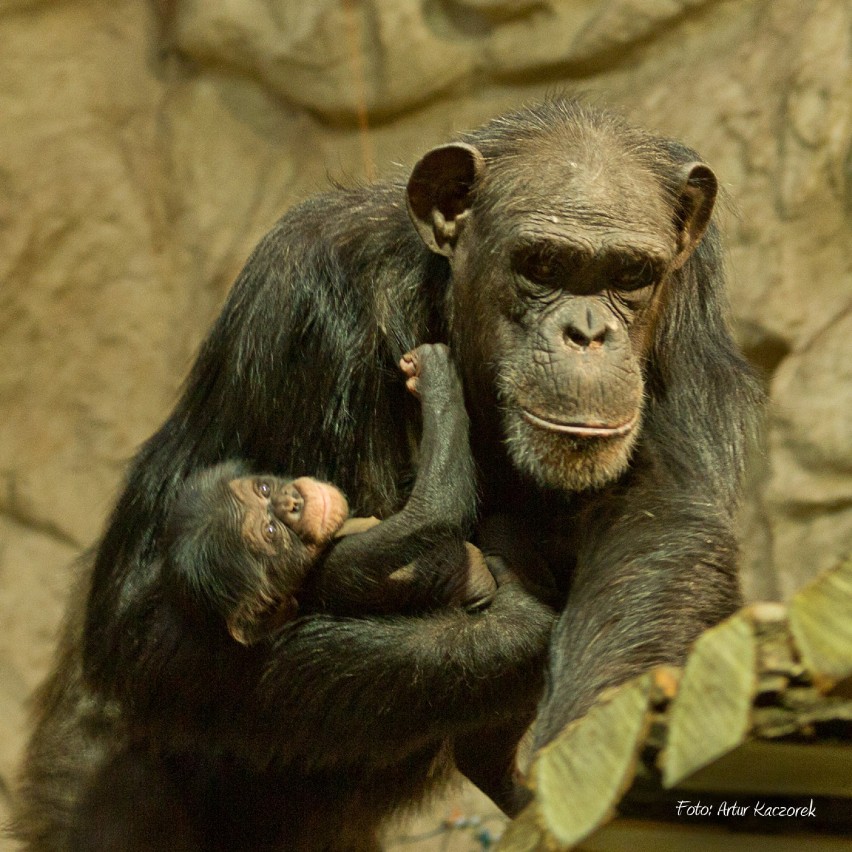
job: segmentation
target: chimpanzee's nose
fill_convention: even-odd
[[[282,520],[296,518],[301,514],[304,504],[304,499],[298,490],[292,485],[288,485],[274,496],[271,502],[274,514]]]
[[[602,347],[613,328],[606,318],[589,306],[579,306],[563,317],[562,333],[565,344],[573,348],[584,349],[593,349]]]

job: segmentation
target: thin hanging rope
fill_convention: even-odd
[[[368,117],[366,80],[361,41],[360,25],[355,5],[356,0],[343,0],[351,71],[355,90],[356,112],[363,169],[368,181],[374,181],[376,177],[375,161]]]

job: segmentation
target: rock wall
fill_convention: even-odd
[[[22,739],[24,697],[44,674],[76,554],[95,540],[115,495],[125,462],[168,412],[194,350],[252,245],[288,205],[326,186],[328,178],[354,180],[410,163],[427,147],[510,106],[561,88],[619,106],[650,128],[683,138],[703,152],[726,186],[732,300],[738,339],[765,376],[771,399],[765,453],[756,453],[743,520],[745,585],[751,597],[784,597],[852,547],[852,10],[846,0],[376,0],[63,0],[0,0],[0,468],[0,821]]]

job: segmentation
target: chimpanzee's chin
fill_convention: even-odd
[[[543,487],[574,492],[603,487],[618,478],[627,470],[639,431],[638,425],[626,433],[620,433],[609,436],[579,436],[542,428],[532,423],[519,412],[513,412],[506,417],[506,442],[511,460],[517,469]]]

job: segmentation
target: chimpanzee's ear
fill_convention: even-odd
[[[702,163],[690,163],[683,169],[683,180],[675,212],[675,221],[678,232],[677,252],[673,262],[673,269],[682,267],[700,241],[710,221],[718,188],[716,176],[708,166]]]
[[[271,635],[288,621],[296,617],[298,610],[298,603],[294,597],[286,595],[276,607],[259,612],[256,608],[246,605],[239,605],[227,616],[226,620],[228,631],[232,638],[240,644],[250,647],[261,639]]]
[[[475,182],[484,169],[484,158],[476,147],[463,143],[452,143],[434,148],[425,154],[414,167],[407,186],[407,199],[409,212],[413,222],[425,244],[433,251],[448,257],[452,257],[462,225],[470,210],[472,190]]]

